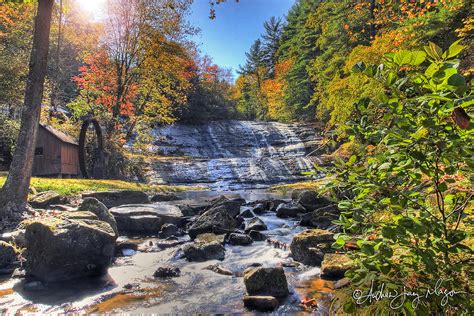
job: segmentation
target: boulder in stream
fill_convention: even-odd
[[[267,230],[267,226],[266,225],[260,218],[256,217],[246,223],[245,228],[245,232],[247,233],[253,230],[254,231],[262,231]]]
[[[159,278],[163,278],[178,277],[180,274],[180,270],[178,267],[170,266],[160,266],[162,267],[158,267],[156,271],[154,273],[154,277]]]
[[[228,238],[228,243],[232,245],[239,245],[244,246],[249,245],[253,243],[253,239],[249,236],[245,234],[235,233],[231,233]]]
[[[240,215],[243,218],[251,218],[255,217],[255,214],[249,209],[244,210]]]
[[[284,271],[282,267],[271,267],[267,268],[261,267],[251,268],[244,271],[244,283],[248,294],[253,296],[254,295],[261,295],[279,297],[284,297],[288,295],[288,285],[286,277]]]
[[[276,210],[277,216],[278,217],[283,218],[292,217],[296,217],[300,214],[307,213],[308,211],[299,204],[294,202],[291,202],[287,203],[283,203],[278,206]]]
[[[255,241],[263,241],[267,240],[267,236],[259,231],[252,230],[247,234]]]
[[[183,246],[183,251],[185,258],[189,261],[201,262],[211,260],[224,260],[225,256],[225,249],[223,245],[224,239],[224,235],[206,234],[201,234],[203,235],[198,235],[194,241]]]
[[[303,214],[301,217],[300,225],[305,226],[313,227],[321,229],[327,229],[332,225],[332,221],[337,219],[339,216],[339,211],[336,205],[330,205],[317,209],[309,213]]]
[[[308,265],[320,265],[323,259],[325,253],[332,252],[331,245],[334,241],[333,237],[334,233],[326,230],[314,229],[307,230],[295,235],[290,245],[290,249],[294,260],[301,262]]]
[[[185,223],[181,212],[179,208],[173,205],[162,203],[158,204],[151,204],[125,205],[118,207],[111,208],[110,211],[114,217],[117,223],[118,229],[120,233],[154,234],[158,234],[164,224],[174,224],[180,226]]]
[[[310,190],[296,190],[292,192],[292,200],[304,207],[308,211],[313,211],[317,209],[331,204],[331,201],[314,191]]]
[[[79,206],[77,211],[88,211],[93,213],[97,215],[98,219],[106,222],[110,224],[114,231],[117,237],[119,236],[119,232],[117,226],[117,224],[114,217],[105,205],[98,200],[94,198],[85,198]]]
[[[119,190],[115,191],[104,191],[100,192],[86,193],[82,194],[82,198],[92,197],[97,199],[107,206],[109,208],[115,207],[128,204],[144,204],[149,203],[149,199],[146,193],[141,191],[133,190]]]
[[[275,297],[271,296],[244,296],[243,302],[245,307],[251,310],[255,310],[261,312],[270,312],[274,310],[279,307],[279,302]]]
[[[109,223],[99,220],[97,216],[90,212],[64,212],[60,216],[39,218],[25,222],[27,250],[25,254],[26,260],[26,275],[45,282],[54,282],[105,274],[114,253],[114,246],[116,238],[115,232]]]
[[[200,216],[196,220],[189,228],[188,233],[193,240],[197,235],[205,233],[212,233],[221,234],[231,232],[239,226],[239,221],[235,217],[241,212],[232,207],[228,209],[226,205],[218,205],[206,211]]]
[[[347,255],[343,254],[325,254],[321,266],[321,273],[322,277],[332,278],[337,279],[343,278],[346,271],[350,269],[353,265],[353,261]]]

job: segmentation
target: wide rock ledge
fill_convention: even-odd
[[[184,223],[183,215],[180,209],[176,206],[163,203],[157,204],[149,204],[145,205],[141,204],[133,205],[125,205],[118,207],[111,208],[110,211],[116,220],[118,229],[121,234],[126,233],[149,234],[158,234],[164,224],[174,224],[179,227]]]

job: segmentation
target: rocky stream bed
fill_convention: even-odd
[[[335,287],[344,286],[343,273],[348,266],[345,255],[337,254],[330,248],[335,227],[331,226],[330,219],[337,216],[338,210],[327,199],[309,191],[294,192],[291,197],[253,190],[223,194],[215,191],[189,192],[178,195],[158,195],[151,198],[155,202],[127,205],[120,205],[128,193],[134,195],[138,202],[138,192],[113,192],[85,195],[79,207],[45,205],[43,210],[21,224],[19,230],[1,235],[0,254],[3,276],[0,282],[0,312],[11,314],[22,312],[58,313],[77,312],[190,313],[245,313],[250,311],[283,312],[311,312],[328,313],[328,305]],[[9,254],[12,243],[21,254]]]

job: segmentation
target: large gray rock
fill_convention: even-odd
[[[196,220],[189,228],[188,231],[190,237],[194,239],[197,235],[205,233],[212,233],[221,234],[231,232],[239,226],[239,221],[234,217],[240,214],[238,210],[236,214],[234,207],[229,209],[226,205],[218,205],[206,211],[200,216]]]
[[[290,250],[294,260],[301,262],[308,265],[320,265],[323,259],[325,253],[332,252],[331,245],[334,241],[333,237],[334,233],[325,230],[315,229],[307,230],[296,235],[294,237],[290,245]]]
[[[224,260],[225,256],[225,249],[223,245],[224,237],[223,235],[205,234],[201,234],[203,235],[198,235],[194,242],[184,245],[182,249],[185,257],[188,261],[192,261],[201,262],[211,260]]]
[[[232,245],[239,245],[244,246],[249,245],[253,243],[253,239],[249,236],[245,234],[235,233],[233,233],[229,235],[228,239],[228,243]]]
[[[276,213],[277,217],[283,218],[292,217],[296,217],[300,214],[303,214],[308,212],[307,210],[297,203],[291,202],[287,203],[283,203],[278,206],[276,210]]]
[[[62,202],[62,198],[59,194],[54,191],[46,191],[37,194],[32,197],[29,201],[29,203],[33,208],[44,209],[51,205],[56,204],[58,204]]]
[[[131,190],[119,190],[115,191],[106,191],[100,192],[86,193],[82,194],[83,199],[89,197],[95,198],[104,204],[108,208],[110,208],[128,204],[144,204],[149,203],[149,199],[146,193],[141,191]]]
[[[98,219],[106,222],[110,224],[114,231],[117,237],[119,236],[119,232],[117,226],[117,224],[114,217],[105,205],[98,200],[94,198],[85,198],[78,208],[78,211],[88,211],[93,213],[97,215]]]
[[[289,294],[287,280],[284,271],[282,267],[274,267],[270,268],[259,267],[255,268],[251,268],[244,271],[244,282],[248,295],[261,295],[279,297],[284,297]]]
[[[246,223],[245,228],[245,232],[248,233],[251,231],[262,231],[267,230],[267,226],[266,225],[260,218],[256,217]]]
[[[331,204],[331,202],[326,198],[318,194],[317,192],[309,190],[295,190],[292,194],[292,199],[297,203],[304,207],[308,211],[313,211],[317,209]]]
[[[145,205],[141,204],[135,205],[125,205],[118,207],[111,208],[110,211],[117,223],[118,229],[120,233],[158,234],[164,224],[174,224],[180,227],[184,222],[183,215],[179,208],[173,205],[161,203],[159,204],[151,204]]]
[[[105,274],[113,256],[116,237],[114,230],[109,224],[98,219],[96,215],[90,212],[65,212],[58,217],[46,217],[32,220],[25,223],[27,248],[25,255],[27,260],[25,268],[27,276],[33,277],[45,282],[52,282]]]
[[[321,229],[327,229],[332,225],[332,221],[338,219],[339,215],[339,211],[336,205],[329,205],[324,207],[323,207],[302,215],[301,218],[300,225],[305,226],[313,227]]]
[[[243,300],[244,304],[245,307],[251,310],[255,310],[261,312],[270,312],[274,310],[279,306],[279,302],[275,297],[271,296],[245,296]]]

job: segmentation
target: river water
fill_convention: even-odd
[[[255,242],[249,246],[237,246],[225,245],[226,253],[224,261],[189,262],[179,256],[181,245],[164,248],[158,246],[166,242],[155,237],[137,238],[130,236],[119,237],[139,244],[138,252],[126,251],[128,256],[117,257],[105,277],[70,281],[57,284],[49,284],[44,288],[33,290],[26,290],[27,284],[23,279],[8,279],[0,282],[0,310],[9,314],[20,312],[61,313],[65,312],[154,313],[247,313],[242,301],[245,291],[242,275],[244,269],[256,263],[266,266],[284,266],[291,293],[275,313],[298,313],[306,311],[300,305],[300,301],[314,291],[314,283],[320,271],[318,267],[308,267],[293,261],[289,256],[289,250],[283,246],[289,244],[295,234],[305,229],[292,220],[277,218],[274,213],[265,213],[259,216],[267,225],[268,230],[263,232],[272,239],[280,242],[278,247],[267,242]],[[168,279],[154,279],[153,274],[158,266],[172,264],[180,268],[181,273],[180,277]],[[318,313],[327,314],[325,302],[329,300],[332,291],[331,284],[322,283],[316,286],[320,302],[317,308]],[[256,190],[233,193],[235,197],[240,196],[250,201],[266,198],[288,198],[288,197]],[[200,199],[212,197],[222,192],[182,192],[182,198]],[[235,274],[231,276],[219,274],[205,268],[215,264]],[[184,237],[183,242],[189,237]]]

